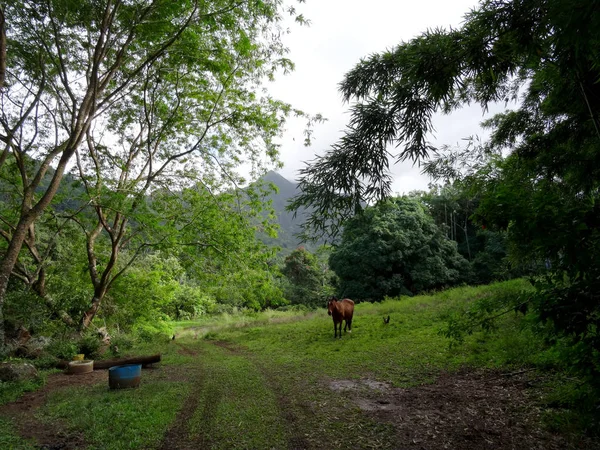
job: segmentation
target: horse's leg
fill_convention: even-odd
[[[352,333],[351,332],[352,324],[352,318],[350,318],[350,319],[346,321],[346,323],[348,327],[348,332]]]

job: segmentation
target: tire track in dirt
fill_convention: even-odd
[[[42,388],[34,392],[27,393],[17,400],[1,406],[0,416],[10,420],[14,423],[16,430],[21,437],[34,440],[40,449],[54,449],[71,450],[86,448],[84,437],[81,433],[67,431],[65,426],[59,421],[53,421],[49,423],[40,420],[35,417],[35,413],[45,404],[50,393],[54,391],[70,387],[85,386],[107,382],[108,376],[106,371],[95,371],[88,374],[73,375],[62,373],[50,375]]]
[[[291,400],[289,395],[287,395],[274,374],[255,362],[256,367],[261,371],[269,389],[275,394],[277,405],[281,415],[285,421],[286,425],[286,431],[288,434],[288,450],[299,450],[306,449],[310,447],[304,436],[301,432],[302,428],[299,427],[300,419],[295,411],[296,406]]]
[[[287,434],[288,450],[301,450],[309,448],[310,446],[298,426],[300,419],[295,411],[297,406],[291,400],[279,380],[279,375],[258,360],[258,358],[249,351],[242,347],[232,343],[224,341],[212,341],[211,343],[232,353],[244,357],[252,363],[265,381],[267,387],[274,395],[280,415],[284,420],[286,425],[285,430]]]
[[[187,381],[192,384],[192,389],[177,415],[164,435],[161,443],[159,449],[164,450],[180,449],[185,450],[200,449],[205,447],[199,446],[190,436],[189,424],[197,409],[200,401],[200,396],[204,386],[205,375],[200,364],[198,364],[187,375]],[[191,356],[197,356],[198,352],[191,349],[183,344],[177,343],[179,354]]]
[[[201,381],[193,385],[192,390],[183,404],[179,412],[164,436],[159,448],[162,450],[183,449],[196,449],[205,447],[198,447],[197,443],[190,438],[189,428],[189,424],[198,407],[203,386],[203,382]],[[198,372],[198,380],[204,379]]]
[[[179,412],[164,436],[159,449],[164,450],[182,449],[187,450],[210,449],[213,444],[211,437],[215,424],[218,407],[224,394],[221,388],[207,390],[207,379],[208,373],[198,359],[193,370],[187,375],[187,381],[193,384],[192,389]],[[241,347],[222,341],[205,341],[234,354],[241,354]],[[200,429],[197,434],[192,435],[190,428],[191,421],[199,408],[202,421]],[[199,352],[177,342],[179,354],[190,356],[198,356]]]
[[[219,390],[217,391],[209,391],[205,399],[204,407],[201,415],[203,419],[202,428],[198,437],[194,439],[195,444],[194,449],[198,449],[211,448],[210,432],[214,427],[216,416],[217,408],[221,400],[223,393]]]
[[[182,355],[189,356],[197,356],[198,354],[198,352],[189,348],[182,344],[178,343],[177,342],[177,346],[179,347],[178,353]]]

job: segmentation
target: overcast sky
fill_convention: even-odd
[[[295,71],[269,84],[268,89],[274,97],[289,102],[295,107],[310,113],[320,113],[329,120],[315,127],[313,145],[308,148],[303,146],[303,123],[291,121],[284,137],[281,154],[284,168],[279,172],[290,181],[296,179],[298,169],[307,161],[324,152],[340,137],[349,117],[347,105],[343,105],[338,86],[344,75],[365,56],[391,48],[403,41],[407,41],[428,29],[439,27],[459,26],[463,20],[464,14],[477,4],[477,0],[306,0],[305,4],[296,5],[297,10],[312,22],[308,28],[290,23],[291,33],[284,38],[296,67]],[[479,124],[484,118],[481,107],[474,105],[447,116],[437,115],[434,120],[435,134],[432,141],[435,145],[449,144],[453,145],[469,135],[482,135]],[[420,174],[420,169],[408,162],[391,166],[394,177],[393,191],[399,193],[405,193],[415,189],[427,189],[428,178]],[[490,112],[498,112],[502,107],[492,107]]]

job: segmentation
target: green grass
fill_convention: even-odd
[[[17,399],[27,392],[35,391],[44,385],[45,376],[41,376],[34,379],[17,382],[0,382],[0,405],[11,402]]]
[[[157,448],[178,413],[188,414],[183,439],[196,446],[215,449],[312,447],[333,448],[341,442],[354,442],[357,449],[376,445],[392,449],[397,443],[394,427],[363,413],[343,395],[332,395],[329,383],[333,380],[368,378],[401,387],[409,387],[432,382],[442,373],[466,368],[486,368],[507,371],[529,368],[556,371],[561,368],[560,347],[549,347],[532,329],[531,318],[512,312],[499,318],[496,329],[475,331],[454,347],[442,333],[453,314],[461,313],[478,304],[517,295],[530,287],[523,279],[479,287],[462,287],[428,295],[387,300],[381,303],[356,305],[353,332],[344,334],[343,339],[334,339],[332,321],[323,308],[315,312],[269,311],[260,314],[228,315],[175,323],[176,340],[142,344],[134,350],[139,354],[163,353],[162,369],[143,372],[142,386],[137,390],[109,391],[105,384],[55,392],[37,415],[43,420],[64,425],[69,431],[81,433],[92,448],[121,449]],[[557,407],[544,416],[551,430],[582,429],[572,402],[578,382],[560,382],[544,371],[549,389],[556,391],[555,398],[548,396],[544,401]],[[16,442],[6,421],[0,424],[0,448],[8,448]],[[388,314],[391,318],[389,325],[382,321]]]
[[[53,393],[38,415],[41,420],[52,422],[60,420],[68,424],[69,431],[83,433],[91,448],[104,449],[109,450],[147,448],[157,445],[181,406],[181,402],[189,390],[189,383],[150,380],[142,383],[138,389],[116,390],[112,391],[104,384],[84,388],[68,389]]]
[[[0,406],[16,400],[26,393],[35,391],[39,389],[44,385],[48,375],[57,370],[39,370],[37,378],[32,379],[19,382],[0,382]],[[0,418],[0,449],[12,449],[17,450],[34,448],[30,443],[22,440],[15,432],[12,422],[4,418]]]
[[[56,369],[47,369],[45,370],[38,370],[36,378],[22,381],[2,382],[0,380],[0,405],[6,404],[15,400],[22,396],[24,393],[36,391],[44,385],[48,376],[59,371]]]
[[[202,367],[202,390],[200,394],[199,405],[191,421],[190,433],[194,439],[201,439],[207,448],[219,449],[240,448],[285,448],[285,430],[281,422],[275,393],[268,387],[268,382],[258,368],[246,357],[215,346],[206,346],[203,355],[205,362]]]
[[[195,337],[203,337],[227,328],[240,328],[252,326],[282,323],[294,321],[301,317],[310,317],[314,316],[314,312],[308,311],[289,311],[268,310],[259,313],[253,312],[248,312],[236,314],[230,314],[226,313],[214,316],[206,316],[193,320],[179,321],[173,323],[173,329],[178,338]]]
[[[440,334],[449,311],[461,305],[483,298],[512,292],[516,295],[528,285],[522,279],[478,288],[465,287],[425,296],[403,297],[399,300],[389,300],[376,304],[364,303],[356,305],[352,333],[346,333],[342,339],[334,340],[332,321],[322,309],[316,316],[298,316],[292,321],[274,324],[230,326],[209,334],[210,338],[226,340],[246,347],[252,352],[269,360],[269,364],[287,364],[291,369],[304,372],[311,376],[338,378],[354,378],[369,376],[401,386],[409,386],[432,381],[440,371],[453,371],[463,366],[492,367],[527,365],[532,363],[542,349],[543,343],[524,329],[521,316],[509,315],[503,318],[498,331],[493,333],[477,332],[467,338],[464,344],[453,348],[449,348],[449,340]],[[392,318],[386,326],[382,318],[388,315]]]
[[[14,432],[14,427],[11,421],[1,418],[0,419],[0,448],[7,450],[33,450],[37,447],[34,447],[33,443],[24,440]]]

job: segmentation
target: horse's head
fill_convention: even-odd
[[[336,305],[337,300],[339,300],[335,297],[333,296],[329,298],[327,305],[328,311],[328,315],[330,315],[331,316],[334,309]]]

